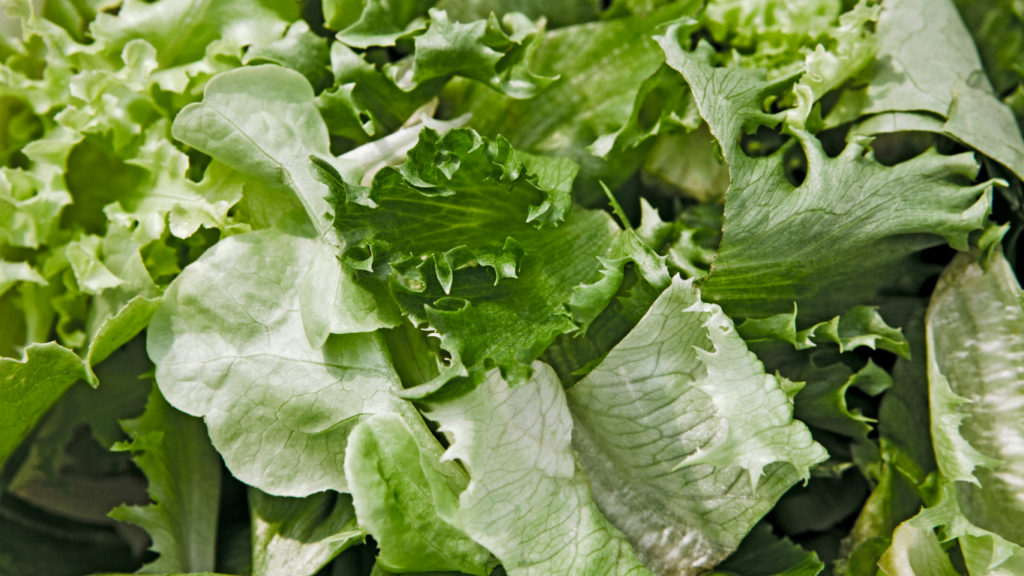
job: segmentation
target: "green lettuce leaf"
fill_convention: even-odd
[[[458,493],[465,489],[468,479],[462,469],[452,468],[462,473],[446,478],[435,468],[442,453],[441,447],[435,443],[430,450],[420,448],[408,426],[394,414],[379,414],[365,420],[353,430],[346,449],[345,470],[360,523],[375,539],[380,549],[377,559],[377,565],[391,572],[453,571],[484,576],[488,573],[489,552],[442,518],[456,508]]]
[[[248,493],[252,522],[252,576],[312,576],[346,548],[363,541],[365,534],[358,525],[350,496],[323,492],[303,498],[294,498],[269,495],[251,486]]]
[[[500,23],[495,16],[467,24],[451,21],[444,11],[431,9],[430,24],[425,33],[416,37],[409,80],[415,84],[437,78],[458,75],[481,82],[496,91],[515,99],[531,99],[559,77],[538,75],[530,70],[529,59],[536,48],[534,43],[544,32],[544,21],[533,22],[522,14],[514,13],[505,14]]]
[[[140,0],[126,0],[115,15],[100,12],[90,27],[91,36],[104,43],[107,50],[118,51],[133,39],[145,40],[157,50],[159,63],[162,68],[171,68],[204,59],[208,45],[217,40],[224,40],[240,46],[261,42],[265,39],[281,37],[289,23],[298,18],[298,5],[287,0],[231,0],[209,3],[196,0],[160,0],[156,2],[147,2]]]
[[[686,574],[713,567],[735,549],[750,529],[799,478],[809,479],[809,468],[828,457],[803,424],[793,421],[791,401],[777,379],[765,373],[762,365],[748,350],[719,306],[702,304],[697,290],[677,276],[638,324],[588,376],[565,392],[574,420],[573,447],[590,479],[595,501],[606,517],[628,537],[646,566],[658,574]]]
[[[75,381],[85,377],[85,368],[81,359],[70,350],[52,342],[45,344],[34,344],[26,347],[24,359],[0,358],[0,393],[2,397],[2,410],[5,415],[0,440],[0,463],[4,462],[26,437],[38,421],[46,412]]]
[[[723,574],[737,574],[741,576],[816,576],[824,568],[824,564],[819,560],[816,553],[807,551],[792,542],[787,538],[778,538],[773,534],[771,525],[762,521],[753,527],[740,545],[739,549],[723,562],[718,565],[712,576]]]
[[[1024,545],[1024,529],[1019,520],[1024,511],[1024,493],[1018,480],[1024,472],[1024,460],[1019,449],[1024,441],[1024,428],[1020,416],[1022,385],[1017,375],[1022,368],[1020,358],[1024,343],[1019,333],[1024,317],[1020,299],[1021,289],[1011,268],[998,249],[989,257],[977,251],[957,256],[947,268],[935,290],[928,310],[927,325],[932,434],[939,469],[945,478],[954,481],[965,514],[976,525],[999,534],[1010,541]]]
[[[314,179],[308,168],[307,158],[311,154],[333,159],[329,152],[329,135],[315,104],[312,87],[302,75],[290,69],[272,65],[263,65],[243,68],[221,74],[207,84],[203,102],[189,105],[178,114],[172,128],[174,137],[238,171],[262,179],[266,185],[291,190],[303,205],[309,218],[320,232],[328,228],[326,195],[327,189]]]
[[[237,478],[272,495],[304,496],[327,489],[348,491],[342,466],[348,434],[364,417],[381,412],[400,413],[422,439],[430,436],[412,406],[390,394],[399,384],[380,336],[368,333],[329,336],[321,348],[313,349],[306,340],[300,311],[299,294],[303,277],[320,244],[307,229],[293,229],[297,236],[277,228],[230,237],[216,244],[172,282],[148,330],[148,351],[155,364],[158,385],[170,403],[187,413],[205,417],[213,443]]]
[[[147,531],[152,539],[151,549],[160,555],[156,560],[144,566],[139,573],[158,574],[170,572],[188,572],[211,571],[214,566],[215,540],[220,489],[220,464],[202,421],[177,411],[164,400],[155,386],[149,396],[145,412],[139,418],[121,422],[132,440],[115,445],[115,450],[131,451],[138,467],[146,474],[150,498],[153,503],[146,506],[121,506],[111,511],[110,516],[117,520],[138,525]]]
[[[427,416],[441,425],[440,429],[455,438],[444,458],[460,460],[470,472],[470,485],[461,493],[454,517],[461,529],[494,553],[510,576],[560,574],[573,575],[596,574],[649,575],[624,536],[607,521],[591,498],[587,476],[576,463],[570,445],[573,423],[559,380],[551,368],[540,362],[533,364],[533,378],[513,389],[493,370],[482,385],[462,396],[443,402],[429,404]]]
[[[813,317],[827,317],[846,307],[872,299],[888,276],[878,276],[877,270],[917,251],[946,241],[956,248],[966,249],[968,233],[983,226],[991,201],[991,183],[964,185],[977,175],[978,166],[970,153],[946,158],[932,151],[891,168],[878,164],[857,141],[849,144],[837,158],[826,155],[819,140],[795,122],[784,125],[794,139],[771,155],[750,158],[741,148],[740,135],[766,125],[772,128],[787,119],[792,109],[769,115],[761,110],[765,97],[776,96],[793,82],[793,77],[769,84],[758,73],[739,68],[714,68],[709,64],[715,53],[705,41],[692,53],[682,49],[676,36],[680,25],[675,25],[660,40],[670,66],[682,72],[696,97],[697,105],[722,148],[732,179],[725,211],[725,232],[712,272],[702,289],[706,297],[735,314],[782,313],[795,301]],[[783,164],[787,149],[798,144],[808,159],[808,174],[798,187],[788,181]],[[900,217],[893,217],[893,206],[898,204]]]
[[[328,28],[339,31],[337,37],[339,41],[356,48],[366,48],[372,46],[393,46],[399,38],[408,37],[424,28],[426,24],[422,19],[430,8],[435,4],[437,0],[369,0],[363,1],[341,0],[322,0],[325,24]]]
[[[312,32],[306,22],[300,20],[290,25],[283,38],[267,44],[254,46],[247,50],[241,61],[247,65],[252,63],[267,62],[275,63],[300,72],[316,90],[331,82],[331,73],[329,67],[329,56],[327,40]]]
[[[773,339],[779,340],[793,344],[795,349],[800,350],[814,347],[821,343],[830,342],[837,344],[840,352],[850,351],[860,346],[889,351],[909,359],[909,345],[902,333],[901,329],[890,327],[875,308],[866,306],[855,307],[841,316],[837,316],[827,322],[822,322],[802,330],[796,330],[797,309],[794,303],[794,312],[787,314],[780,314],[764,318],[749,318],[737,326],[737,330],[746,341],[751,342]]]
[[[534,20],[544,16],[548,21],[549,26],[555,28],[597,20],[602,7],[600,2],[592,0],[441,0],[437,4],[438,9],[445,10],[453,20],[461,22],[471,22],[475,20],[485,19],[493,12],[499,18],[510,12],[519,12]]]
[[[433,255],[439,279],[447,292],[452,288],[452,272],[474,260],[492,269],[499,283],[504,278],[514,278],[532,238],[544,234],[536,228],[559,225],[566,217],[571,204],[569,188],[577,170],[570,161],[523,157],[503,137],[491,142],[469,129],[451,130],[442,135],[426,127],[403,165],[378,171],[370,188],[349,184],[329,163],[319,158],[312,164],[316,177],[329,185],[335,214],[334,223],[347,249],[362,248],[371,251],[373,271],[380,274],[382,266],[396,267],[410,260]],[[358,260],[349,258],[350,265],[362,266]],[[542,182],[538,171],[546,172]]]
[[[845,92],[835,109],[836,118],[828,121],[830,126],[858,115],[900,112],[905,116],[924,116],[929,125],[926,130],[946,135],[992,158],[1020,177],[1024,177],[1024,144],[1012,111],[997,98],[984,71],[973,41],[952,0],[931,1],[919,0],[890,0],[885,3],[876,29],[880,47],[878,57],[862,79],[867,88]]]
[[[630,116],[639,88],[665,60],[649,37],[660,25],[695,11],[697,7],[694,2],[666,6],[648,15],[614,19],[553,30],[537,41],[537,49],[530,59],[531,69],[544,76],[560,76],[558,80],[532,99],[525,101],[515,100],[471,83],[453,81],[442,94],[452,114],[472,113],[472,127],[483,135],[492,138],[502,135],[518,150],[534,153],[570,157],[581,166],[581,174],[575,185],[576,196],[584,202],[603,202],[604,198],[596,184],[600,178],[613,188],[626,179],[642,162],[648,149],[642,147],[604,161],[586,150],[599,136],[617,131]]]

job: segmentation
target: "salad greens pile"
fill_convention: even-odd
[[[217,574],[256,576],[478,575],[995,576],[1024,574],[1024,298],[1017,278],[1024,211],[1024,10],[1019,0],[133,0],[3,0],[0,92],[0,575]]]

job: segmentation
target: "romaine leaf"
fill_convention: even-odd
[[[303,498],[295,498],[269,495],[251,486],[248,493],[252,522],[252,576],[312,576],[343,550],[364,540],[365,534],[358,525],[350,496],[326,492],[317,493]]]
[[[735,67],[715,68],[709,64],[715,52],[703,41],[692,54],[679,46],[677,23],[658,39],[666,53],[668,64],[682,73],[696,98],[697,105],[722,148],[732,179],[725,210],[726,223],[721,246],[711,274],[701,289],[709,300],[720,303],[729,313],[756,315],[785,312],[795,300],[812,317],[829,317],[840,309],[870,301],[888,277],[876,275],[879,268],[945,239],[955,248],[966,249],[968,232],[982,227],[991,203],[991,183],[964,185],[976,176],[978,167],[971,154],[944,157],[933,151],[891,168],[878,164],[860,143],[851,142],[837,158],[826,155],[818,139],[794,122],[784,128],[796,138],[789,145],[799,145],[808,159],[808,172],[799,187],[788,181],[783,164],[788,145],[766,157],[750,157],[741,148],[740,135],[762,126],[777,126],[791,111],[768,114],[762,111],[763,100],[790,86],[793,77],[769,84],[758,73]]]
[[[429,439],[429,433],[411,405],[390,395],[399,385],[380,336],[368,333],[329,336],[320,350],[310,347],[302,325],[299,301],[300,285],[320,242],[306,229],[291,229],[297,236],[277,228],[230,237],[215,245],[171,283],[148,331],[148,351],[156,366],[157,381],[169,403],[191,414],[205,417],[213,443],[237,478],[272,495],[304,496],[327,489],[348,490],[342,466],[347,434],[365,417],[382,411],[403,414],[411,428]]]
[[[658,574],[692,574],[695,570],[712,568],[736,548],[746,533],[799,478],[809,478],[809,468],[828,457],[803,424],[793,421],[791,400],[778,382],[748,350],[719,307],[702,303],[697,289],[677,276],[640,322],[588,376],[565,392],[574,420],[573,447],[590,479],[595,501],[607,518],[626,535],[647,567]]]
[[[377,562],[383,569],[398,573],[448,570],[483,576],[487,575],[490,552],[472,540],[458,528],[447,523],[439,509],[448,512],[457,507],[458,493],[465,489],[468,479],[464,473],[446,479],[434,468],[443,450],[435,443],[432,450],[421,449],[409,428],[397,415],[379,414],[363,421],[353,430],[346,449],[345,470],[360,523],[375,539],[380,549]]]
[[[429,404],[427,416],[441,425],[440,430],[451,434],[454,439],[444,458],[460,460],[470,472],[470,485],[461,493],[455,518],[465,532],[496,555],[510,576],[564,574],[569,576],[594,574],[651,575],[638,560],[626,538],[606,520],[591,497],[587,477],[575,461],[570,444],[573,425],[561,385],[551,367],[537,361],[530,381],[511,389],[498,372],[493,370],[479,387],[455,399]]]
[[[1020,398],[1024,390],[1019,374],[1023,371],[1024,338],[1020,334],[1024,313],[1020,299],[1021,289],[1012,270],[998,249],[989,257],[975,249],[969,254],[959,254],[947,268],[933,293],[927,316],[927,326],[932,435],[939,469],[945,478],[957,481],[955,489],[966,517],[979,527],[995,532],[1009,540],[1024,546],[1024,528],[1019,521],[1024,512],[1024,494],[1019,481],[1024,473],[1024,458],[1018,448],[1024,440]]]
[[[153,503],[146,506],[120,506],[109,513],[112,518],[140,526],[148,532],[152,540],[151,549],[161,556],[141,569],[139,573],[158,574],[173,572],[196,572],[213,570],[218,506],[220,494],[220,463],[201,420],[182,413],[170,406],[155,386],[149,396],[145,412],[139,418],[121,422],[132,440],[115,445],[115,450],[131,451],[136,464],[146,474],[150,498]]]
[[[901,525],[894,531],[892,546],[883,554],[878,563],[879,573],[889,576],[916,576],[925,574],[939,576],[955,576],[959,574],[954,568],[933,531],[919,528],[911,525]]]

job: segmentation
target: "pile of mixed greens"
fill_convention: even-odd
[[[106,573],[361,576],[411,573],[497,575],[975,576],[1024,574],[1024,309],[1017,277],[1024,217],[1024,4],[1016,0],[290,0],[5,0],[0,74],[0,576]]]

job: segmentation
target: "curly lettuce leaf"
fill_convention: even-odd
[[[646,15],[614,19],[553,30],[538,40],[536,50],[530,59],[530,67],[540,75],[560,77],[531,100],[515,100],[473,83],[454,81],[442,93],[453,114],[472,113],[472,127],[485,136],[495,138],[500,134],[509,140],[516,149],[532,153],[570,157],[581,166],[581,174],[573,190],[584,203],[604,202],[597,184],[598,178],[614,188],[627,178],[643,161],[647,148],[642,146],[604,161],[586,150],[599,136],[617,131],[630,116],[639,88],[665,60],[649,36],[661,25],[697,10],[697,2],[665,6]]]
[[[143,566],[139,573],[153,574],[212,571],[214,567],[218,507],[220,496],[220,461],[210,442],[203,422],[176,410],[165,401],[155,386],[149,396],[145,411],[139,418],[121,422],[132,440],[115,445],[114,450],[131,452],[138,467],[146,474],[151,504],[144,506],[120,506],[109,513],[111,518],[140,526],[148,532],[152,540],[151,550],[160,554],[156,560]]]
[[[598,574],[651,575],[638,560],[628,541],[602,514],[591,497],[587,476],[575,461],[570,444],[573,424],[561,385],[551,367],[537,361],[530,381],[511,389],[498,372],[493,370],[479,387],[457,398],[429,404],[426,414],[454,439],[444,458],[461,460],[470,473],[470,483],[460,496],[454,517],[461,529],[496,555],[509,576],[560,574],[573,575]]]
[[[1024,494],[1019,481],[1024,473],[1024,461],[1019,448],[1024,445],[1024,425],[1020,419],[1022,386],[1020,375],[1024,370],[1020,358],[1024,350],[1020,327],[1024,322],[1024,310],[1020,302],[1021,289],[1012,270],[999,250],[988,256],[975,251],[957,256],[947,268],[933,293],[927,317],[927,324],[932,433],[939,469],[946,478],[957,481],[956,489],[967,517],[980,527],[998,533],[1009,540],[1024,545],[1024,529],[1018,520],[1024,512]]]
[[[311,576],[316,573],[342,551],[364,540],[365,534],[358,525],[351,497],[327,492],[320,492],[304,498],[295,498],[269,495],[255,488],[249,487],[248,497],[252,520],[251,531],[252,565],[251,576]]]
[[[398,39],[408,37],[423,30],[426,24],[422,19],[438,0],[368,0],[364,1],[342,0],[322,0],[325,25],[332,30],[338,30],[337,39],[347,45],[357,48],[367,48],[371,46],[393,46]]]
[[[725,210],[726,223],[718,256],[702,289],[707,298],[734,314],[753,315],[784,312],[795,301],[812,316],[827,317],[847,307],[871,300],[888,277],[876,275],[879,269],[924,248],[947,241],[955,248],[966,249],[968,233],[982,227],[991,205],[991,183],[965,184],[976,176],[979,167],[970,153],[945,158],[934,151],[893,167],[882,166],[857,142],[850,143],[837,158],[826,155],[820,142],[797,122],[784,127],[795,139],[767,157],[749,157],[741,147],[740,136],[762,126],[774,127],[786,120],[789,110],[770,115],[762,110],[764,99],[790,86],[793,77],[769,84],[760,74],[740,68],[714,68],[709,64],[715,52],[703,41],[692,53],[681,48],[676,35],[680,25],[675,25],[659,38],[670,66],[680,71],[690,86],[702,115],[722,148],[732,179]],[[808,172],[799,187],[789,182],[784,169],[786,150],[799,144],[808,160]]]
[[[857,306],[842,315],[799,331],[796,328],[797,311],[795,303],[793,313],[775,315],[765,318],[748,318],[737,326],[737,330],[746,341],[751,342],[773,339],[793,344],[796,351],[815,347],[819,344],[830,342],[837,344],[840,352],[846,352],[861,346],[889,351],[906,358],[910,356],[909,344],[899,328],[891,328],[881,316],[875,307]]]
[[[677,275],[636,326],[587,377],[565,391],[574,420],[573,447],[590,479],[595,502],[611,523],[624,532],[647,567],[659,574],[690,574],[713,567],[736,549],[745,534],[799,478],[809,478],[809,468],[828,457],[803,424],[793,421],[791,401],[776,378],[767,374],[717,306],[703,304],[691,281],[682,281]]]
[[[451,290],[454,271],[474,261],[493,270],[497,281],[515,277],[534,237],[544,236],[543,226],[558,226],[565,219],[571,205],[570,187],[577,169],[570,161],[541,158],[526,158],[501,137],[494,141],[484,139],[471,129],[455,129],[442,134],[428,127],[419,133],[419,141],[409,152],[407,163],[378,170],[369,188],[350,184],[326,161],[316,156],[312,168],[315,176],[329,186],[335,215],[334,224],[347,249],[364,248],[372,254],[368,264],[376,274],[425,257],[434,257],[438,277],[447,292]],[[367,266],[349,256],[348,263],[358,267]]]

